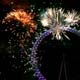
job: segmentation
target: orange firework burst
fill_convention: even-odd
[[[10,36],[15,39],[12,39],[15,41],[13,42],[17,41],[15,42],[18,43],[19,46],[24,49],[24,50],[27,55],[25,48],[25,46],[28,42],[29,44],[29,42],[31,35],[30,33],[34,33],[37,28],[37,25],[35,20],[33,20],[35,16],[32,12],[24,11],[24,9],[22,9],[18,8],[20,9],[15,9],[7,14],[6,16],[2,21],[3,24],[6,24],[5,31],[11,31],[11,35],[12,34],[16,37]],[[15,44],[13,44],[15,45],[17,44]]]
[[[35,29],[36,31],[37,26],[36,22],[33,20],[34,16],[31,12],[29,13],[30,12],[26,12],[22,9],[16,9],[18,10],[14,10],[7,14],[8,15],[4,18],[3,22],[7,22],[5,21],[11,22],[12,20],[16,20],[20,21],[23,25],[29,27],[30,28],[30,32],[34,32]]]

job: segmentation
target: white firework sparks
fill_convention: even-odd
[[[53,38],[55,35],[56,39],[60,40],[61,39],[62,39],[61,35],[63,34],[65,37],[69,39],[69,38],[66,34],[65,36],[65,31],[63,30],[68,29],[69,29],[71,25],[76,25],[80,19],[80,15],[76,14],[78,13],[74,11],[70,12],[64,13],[64,9],[63,11],[61,7],[61,9],[52,8],[51,8],[47,9],[47,11],[45,13],[41,14],[41,22],[44,28],[45,27],[46,28],[47,27],[51,29],[52,30]]]
[[[65,14],[66,19],[65,20],[68,25],[73,25],[77,24],[77,23],[80,19],[80,14],[79,16],[77,12],[73,10],[70,14],[70,12],[67,12],[67,14]]]

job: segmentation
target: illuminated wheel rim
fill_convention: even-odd
[[[52,34],[52,30],[48,30],[46,31],[40,35],[40,36],[36,41],[33,46],[31,56],[31,63],[33,68],[35,72],[34,74],[35,74],[38,79],[39,80],[47,80],[43,75],[39,69],[38,66],[38,62],[36,57],[37,53],[37,51],[38,47],[43,40],[45,38],[51,34]],[[66,30],[64,28],[64,31],[67,31],[75,34],[80,37],[80,31],[79,31],[74,28],[70,28]]]

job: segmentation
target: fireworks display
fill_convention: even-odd
[[[21,44],[19,44],[22,48],[25,46],[22,46],[26,44],[23,42],[27,42],[30,40],[26,37],[31,37],[31,33],[34,33],[37,28],[37,24],[35,20],[33,20],[34,16],[34,14],[33,14],[30,12],[31,13],[27,12],[26,12],[22,9],[16,9],[18,10],[14,10],[7,14],[7,16],[3,19],[2,23],[4,24],[8,24],[10,25],[6,26],[5,31],[11,31],[11,33],[12,33],[16,36],[18,40],[17,41]],[[17,21],[15,24],[14,21]]]
[[[28,69],[27,66],[30,65],[29,62],[29,56],[30,56],[27,50],[30,49],[26,46],[29,46],[31,38],[32,35],[30,34],[34,34],[37,28],[37,24],[35,20],[34,21],[35,14],[31,12],[28,12],[27,10],[27,12],[23,9],[18,8],[20,9],[18,9],[13,9],[13,11],[11,11],[8,13],[7,14],[2,21],[2,24],[4,28],[5,33],[6,32],[10,32],[10,36],[9,40],[8,44],[9,42],[9,50],[8,52],[13,55],[11,55],[9,56],[13,59],[15,59],[19,60],[16,58],[20,57],[19,62],[19,63],[23,65],[25,69],[23,70],[23,74],[26,74],[30,69],[31,71],[31,65]],[[18,70],[20,66],[21,68],[21,65],[19,66],[16,65],[16,63],[13,63],[15,66],[14,66],[10,64],[13,68],[18,68]],[[9,61],[11,63],[13,62]]]
[[[37,25],[35,21],[33,20],[34,16],[31,12],[29,13],[30,12],[26,12],[22,9],[16,9],[18,10],[14,10],[7,14],[8,15],[4,18],[3,23],[7,21],[10,22],[13,20],[18,20],[19,21],[24,25],[28,27],[30,27],[30,31],[32,31],[36,30]]]
[[[38,58],[39,58],[41,57],[37,57],[38,48],[39,48],[41,43],[44,39],[45,38],[52,33],[54,38],[55,36],[57,40],[61,40],[62,39],[62,35],[61,37],[62,33],[69,41],[71,39],[66,35],[66,31],[76,34],[79,36],[80,36],[80,32],[77,30],[73,28],[71,28],[71,26],[78,25],[79,19],[80,21],[80,16],[76,14],[78,13],[74,11],[73,10],[71,14],[70,12],[64,13],[65,12],[61,9],[51,8],[49,9],[47,9],[47,11],[45,13],[41,14],[41,18],[40,16],[41,22],[44,28],[48,27],[50,29],[48,30],[47,30],[43,33],[41,34],[39,38],[38,38],[34,44],[33,48],[32,49],[31,59],[31,63],[35,72],[35,73],[38,78],[38,80],[47,80],[43,74],[41,72],[39,67]]]
[[[36,41],[34,44],[33,48],[32,49],[31,59],[31,63],[35,72],[35,73],[38,78],[38,80],[47,80],[43,75],[39,69],[38,66],[39,65],[38,62],[38,57],[36,56],[37,54],[38,48],[40,44],[44,38],[52,33],[53,37],[56,37],[57,40],[61,40],[62,38],[62,34],[69,40],[71,39],[66,35],[66,31],[68,31],[76,34],[80,34],[80,32],[79,32],[75,29],[71,28],[71,26],[78,25],[78,23],[80,19],[80,15],[76,14],[78,13],[74,11],[70,12],[64,13],[64,10],[55,8],[49,8],[45,13],[41,14],[40,19],[41,22],[43,27],[46,28],[47,27],[50,29],[48,30],[40,35],[40,36]]]
[[[29,72],[29,68],[31,68],[30,66],[29,67],[27,67],[28,66],[28,64],[31,65],[29,64],[29,58],[28,57],[29,56],[27,50],[29,49],[27,46],[28,46],[29,43],[29,41],[31,37],[31,33],[33,34],[37,28],[37,24],[36,21],[34,20],[35,14],[29,11],[27,11],[30,10],[30,9],[27,10],[28,7],[29,7],[27,0],[24,1],[24,0],[2,0],[0,1],[0,33],[2,35],[1,39],[4,39],[2,37],[6,37],[6,35],[3,36],[4,33],[8,34],[8,37],[7,38],[9,39],[6,41],[6,38],[5,39],[4,41],[6,41],[8,45],[7,45],[7,49],[9,49],[6,51],[5,55],[2,56],[2,58],[1,58],[2,60],[1,59],[0,64],[2,65],[2,68],[0,68],[0,69],[2,69],[1,74],[0,74],[0,79],[3,80],[4,78],[9,80],[11,75],[14,75],[15,76],[15,79],[19,79],[23,77],[19,75],[19,74],[23,74],[23,75],[26,74],[27,72]],[[8,72],[10,72],[9,74],[9,77],[7,78],[5,76],[3,77],[3,75],[6,75],[6,73],[5,72],[7,72],[8,69]],[[5,69],[3,68],[3,65],[5,65],[5,63],[10,67],[5,66],[7,69]],[[3,59],[3,56],[5,57],[5,60],[6,62],[3,62],[4,61]],[[4,54],[0,52],[1,54]],[[16,73],[14,73],[14,70]],[[19,74],[18,74],[18,71],[19,71]],[[14,74],[11,74],[11,73],[14,73]],[[15,75],[17,74],[17,77]],[[11,78],[13,80],[13,77]],[[3,52],[5,52],[2,50]],[[1,63],[3,63],[3,64],[1,64]],[[13,71],[13,72],[10,71]],[[19,75],[19,78],[18,75]],[[2,43],[3,44],[3,42]],[[4,48],[4,49],[6,49]],[[8,53],[6,54],[6,53]],[[9,56],[7,57],[7,56]],[[8,58],[6,59],[6,58]],[[4,71],[6,71],[4,72]],[[7,74],[8,75],[8,73]],[[24,10],[25,9],[25,10]],[[2,32],[2,33],[1,33]],[[1,40],[0,40],[1,41]],[[1,55],[0,55],[1,56]],[[2,61],[2,62],[1,61]],[[4,70],[3,70],[4,69]],[[2,76],[1,76],[2,75]],[[2,78],[1,77],[2,77]]]
[[[78,15],[77,11],[74,10],[70,11],[66,11],[66,9],[58,8],[49,8],[47,7],[52,7],[53,3],[53,1],[50,1],[50,3],[44,0],[43,2],[43,0],[39,2],[35,0],[34,1],[30,0],[1,0],[0,3],[0,25],[1,37],[5,37],[5,39],[7,38],[8,40],[1,40],[3,43],[0,42],[1,44],[1,49],[3,48],[7,49],[5,56],[3,54],[1,55],[0,56],[2,56],[0,63],[2,67],[3,70],[0,71],[0,80],[4,80],[2,79],[9,80],[19,80],[17,79],[26,80],[36,80],[37,77],[37,80],[47,80],[46,76],[44,76],[45,72],[44,71],[44,75],[40,70],[40,68],[42,64],[38,62],[39,57],[41,60],[43,57],[43,55],[39,56],[37,56],[38,52],[38,48],[44,39],[50,35],[51,37],[52,35],[51,39],[52,41],[55,40],[54,38],[56,38],[57,41],[63,41],[64,37],[61,37],[64,35],[70,42],[70,38],[67,36],[67,32],[75,33],[76,34],[80,36],[80,31],[71,27],[76,26],[74,25],[79,26],[78,23],[80,19],[80,15]],[[55,4],[56,0],[54,0],[55,7],[57,7],[57,4]],[[41,11],[45,10],[46,8],[46,11],[41,13]],[[43,42],[47,43],[49,41],[45,41]],[[3,69],[3,64],[5,65]],[[8,74],[9,70],[11,72]],[[12,77],[10,79],[9,76],[11,76]],[[6,67],[6,65],[8,66],[10,67]],[[7,46],[7,48],[4,47]],[[18,76],[18,77],[15,76],[19,75]],[[12,78],[13,75],[14,78]],[[7,58],[6,56],[7,54]],[[5,58],[5,62],[4,60]],[[5,67],[5,71],[4,69]],[[4,36],[3,35],[4,33]],[[49,38],[50,40],[50,37]],[[12,73],[14,74],[11,74]]]
[[[76,25],[80,19],[80,15],[76,14],[78,13],[74,11],[70,12],[64,13],[64,10],[55,8],[48,8],[50,9],[46,9],[48,10],[42,14],[41,15],[41,22],[44,27],[48,27],[48,28],[52,29],[53,33],[53,36],[57,36],[56,37],[59,41],[62,37],[61,38],[61,34],[64,34],[65,37],[69,39],[67,35],[65,35],[65,31],[63,30],[71,28],[69,27],[75,25]]]

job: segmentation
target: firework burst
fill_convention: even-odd
[[[22,9],[18,9],[14,10],[8,13],[4,19],[3,18],[2,24],[6,24],[5,27],[5,31],[10,31],[12,35],[15,35],[11,37],[13,38],[12,41],[13,39],[15,43],[14,46],[18,44],[23,50],[24,48],[24,50],[27,55],[25,48],[25,47],[27,44],[27,42],[28,44],[31,36],[31,33],[34,33],[37,28],[37,25],[35,20],[34,19],[35,15],[32,13],[27,11],[27,12]]]
[[[61,39],[62,39],[61,35],[63,34],[65,37],[69,39],[70,38],[66,35],[65,34],[65,30],[71,28],[69,27],[77,24],[78,24],[78,22],[80,19],[80,15],[76,14],[78,13],[74,11],[70,12],[69,11],[66,13],[64,13],[64,9],[63,11],[61,7],[61,9],[54,8],[51,8],[47,9],[47,11],[45,13],[41,14],[41,22],[44,28],[45,27],[46,28],[47,27],[51,29],[52,30],[53,38],[55,35],[56,39],[60,40]]]
[[[67,14],[65,14],[66,19],[65,20],[67,25],[75,25],[76,24],[77,26],[77,23],[80,19],[80,14],[79,16],[77,12],[73,10],[72,12],[68,11]]]
[[[14,8],[14,10],[7,14],[7,16],[3,19],[2,23],[9,22],[13,21],[11,20],[16,20],[20,21],[23,25],[29,27],[31,29],[29,30],[33,32],[35,29],[36,31],[37,26],[36,22],[33,20],[34,16],[31,12],[29,14],[28,10],[26,13],[23,9],[19,9],[15,10]]]
[[[29,47],[28,47],[31,41],[31,33],[34,33],[35,32],[37,28],[37,24],[35,20],[34,22],[35,13],[34,15],[32,12],[27,11],[27,12],[22,9],[18,8],[20,9],[16,9],[8,13],[4,19],[2,20],[2,24],[3,26],[1,27],[4,27],[4,31],[8,31],[10,33],[9,42],[8,40],[9,46],[9,53],[11,54],[10,58],[14,59],[14,58],[19,61],[20,58],[21,67],[23,64],[24,72],[23,70],[24,74],[25,74],[31,70],[30,61],[28,60],[30,59],[29,55],[30,57],[29,52]],[[14,68],[17,67],[18,69],[18,66],[14,64],[17,64],[12,62],[15,66]],[[30,67],[28,67],[29,65]],[[15,54],[16,53],[18,54]]]

